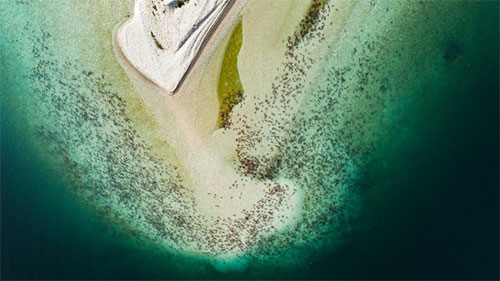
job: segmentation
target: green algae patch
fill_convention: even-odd
[[[219,109],[219,115],[217,123],[217,128],[224,128],[230,125],[230,117],[229,115],[233,107],[243,99],[243,88],[241,83],[237,64],[238,60],[238,55],[241,49],[243,36],[242,31],[242,21],[240,20],[235,27],[232,33],[227,47],[224,56],[220,73],[217,91],[218,91]]]

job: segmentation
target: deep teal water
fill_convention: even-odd
[[[129,241],[126,236],[111,229],[70,193],[54,168],[32,144],[32,136],[26,133],[25,118],[15,96],[28,90],[10,79],[16,70],[6,64],[7,52],[0,49],[1,135],[1,272],[2,279],[216,279],[220,278],[319,279],[498,279],[499,193],[499,108],[498,11],[498,2],[483,2],[478,4],[480,11],[491,11],[470,24],[478,27],[480,41],[472,42],[464,40],[450,41],[442,45],[442,57],[446,60],[461,54],[473,63],[469,69],[465,67],[466,62],[458,60],[443,77],[437,77],[424,86],[433,99],[422,99],[411,108],[409,113],[398,119],[399,130],[394,131],[360,168],[359,186],[362,202],[362,211],[353,225],[354,230],[346,242],[337,249],[324,252],[302,268],[263,271],[251,266],[243,272],[220,273],[206,263],[193,269],[182,265],[183,261]]]
[[[383,147],[373,161],[365,166],[361,184],[364,189],[364,208],[355,233],[348,242],[335,252],[325,256],[321,261],[311,266],[314,278],[369,279],[498,279],[498,191],[498,127],[498,43],[488,47],[480,46],[483,52],[478,59],[483,61],[477,71],[464,76],[467,81],[455,81],[443,85],[438,93],[443,96],[432,106],[433,110],[418,111],[415,119],[405,121],[408,131],[394,142]]]

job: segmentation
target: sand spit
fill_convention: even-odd
[[[214,256],[229,258],[241,255],[250,249],[262,238],[285,230],[298,220],[301,212],[302,191],[291,181],[285,178],[259,179],[243,174],[211,144],[211,135],[199,129],[197,123],[201,113],[193,109],[203,91],[212,87],[200,87],[200,81],[205,81],[201,71],[217,49],[213,44],[219,44],[237,18],[228,4],[221,1],[207,1],[214,5],[206,7],[205,13],[216,14],[217,8],[226,7],[229,19],[221,19],[220,31],[211,34],[210,41],[198,41],[184,42],[185,35],[190,29],[173,28],[169,29],[176,39],[168,42],[159,31],[169,19],[156,21],[151,11],[146,13],[144,9],[149,5],[154,10],[153,5],[162,13],[156,4],[139,0],[134,5],[134,17],[117,28],[114,33],[114,45],[118,60],[133,82],[146,105],[156,117],[160,126],[164,129],[165,139],[174,150],[196,202],[192,217],[203,225],[200,241],[192,241],[196,248],[185,247],[190,252],[199,252]],[[201,54],[190,53],[183,58],[187,61],[178,62],[176,75],[198,55],[196,65],[183,86],[178,89],[176,95],[164,95],[164,81],[177,81],[180,76],[164,79],[158,84],[151,74],[166,76],[164,63],[173,68],[175,63],[167,64],[166,56],[157,55],[167,49],[185,48],[186,44],[192,44],[193,48],[201,49]],[[148,49],[138,50],[140,45],[128,44],[134,38],[148,38]],[[157,47],[151,48],[156,39],[163,49]],[[197,1],[188,1],[181,9],[188,5],[195,5]],[[147,30],[137,28],[144,27],[143,21],[149,23]],[[183,16],[193,17],[188,10]],[[207,46],[196,46],[201,42]],[[217,114],[216,110],[207,114]],[[175,41],[181,44],[170,44]],[[216,55],[212,59],[220,59]],[[203,49],[208,46],[208,50]]]
[[[193,62],[189,75],[172,96],[140,72],[126,59],[115,39],[112,51],[109,45],[109,30],[114,27],[114,39],[119,28],[118,21],[126,18],[125,1],[115,9],[107,2],[82,0],[69,3],[64,11],[58,1],[35,2],[48,6],[44,11],[57,11],[61,16],[49,21],[58,28],[37,27],[30,33],[20,29],[15,38],[30,38],[31,44],[18,47],[26,49],[23,61],[31,63],[26,76],[31,77],[33,113],[40,125],[34,130],[45,143],[51,144],[51,154],[60,158],[61,165],[78,194],[110,221],[122,226],[141,241],[150,241],[171,252],[207,257],[211,260],[225,260],[240,256],[259,259],[288,257],[287,251],[298,245],[314,246],[316,241],[322,237],[326,227],[337,227],[345,203],[349,174],[347,160],[328,123],[331,118],[323,115],[331,110],[306,110],[308,115],[297,113],[305,97],[324,97],[308,87],[315,70],[313,61],[325,56],[313,48],[329,44],[320,40],[327,29],[343,29],[342,24],[321,19],[299,46],[289,47],[287,43],[307,9],[309,1],[249,1],[241,13],[242,1],[235,1],[201,50],[199,58]],[[231,112],[231,125],[221,130],[215,130],[218,111],[217,84],[229,31],[239,19],[243,21],[242,46],[237,60],[245,97]],[[339,12],[328,17],[341,21],[344,11],[338,2]],[[270,171],[266,168],[280,161],[282,166]],[[116,54],[118,64],[109,57],[113,50]],[[333,2],[328,7],[334,14]]]
[[[139,0],[135,2],[132,18],[121,26],[117,34],[117,41],[124,55],[131,63],[136,68],[145,76],[163,89],[171,93],[176,90],[201,50],[203,45],[217,25],[234,3],[234,1],[226,0],[193,0],[189,1],[175,0],[161,0],[147,1]]]

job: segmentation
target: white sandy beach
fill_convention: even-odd
[[[122,25],[117,33],[117,41],[125,56],[143,75],[168,92],[173,93],[187,74],[192,63],[196,58],[204,44],[210,37],[211,33],[235,2],[227,0],[187,1],[170,0],[172,1],[135,1],[132,18]]]

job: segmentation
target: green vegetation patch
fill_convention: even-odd
[[[231,35],[230,40],[226,49],[223,60],[218,85],[219,113],[219,117],[217,123],[217,128],[224,128],[230,125],[230,113],[233,107],[243,99],[243,88],[241,83],[237,65],[238,57],[242,44],[243,35],[242,32],[242,21],[240,20],[235,27]]]

